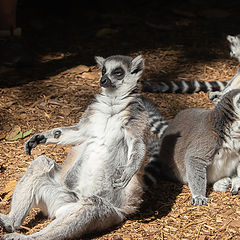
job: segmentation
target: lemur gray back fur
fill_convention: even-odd
[[[60,144],[73,146],[62,167],[43,155],[33,161],[14,191],[11,208],[9,216],[0,213],[0,223],[8,232],[19,228],[30,209],[34,206],[40,207],[46,215],[55,219],[45,228],[34,234],[27,236],[18,233],[6,234],[2,239],[18,239],[57,240],[79,237],[89,232],[102,230],[118,224],[124,220],[126,216],[135,212],[142,201],[141,197],[143,192],[142,178],[145,161],[146,146],[148,139],[148,116],[141,98],[135,91],[137,82],[143,70],[144,62],[141,56],[134,58],[123,56],[112,56],[108,58],[95,57],[102,70],[100,81],[102,92],[96,95],[95,99],[85,111],[78,124],[73,126],[56,128],[33,136],[26,142],[25,151],[30,154],[32,149],[39,144]]]
[[[240,90],[236,89],[225,94],[215,108],[211,110],[199,109],[187,109],[182,111],[173,119],[164,133],[160,142],[158,156],[155,152],[155,159],[145,168],[147,181],[149,182],[153,179],[160,178],[188,183],[192,194],[192,203],[198,205],[206,204],[210,200],[206,198],[206,187],[207,183],[214,184],[225,177],[232,177],[236,173],[239,162],[240,134],[239,130],[240,122]]]

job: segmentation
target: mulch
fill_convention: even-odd
[[[26,33],[31,48],[37,52],[39,64],[33,68],[23,69],[14,69],[1,66],[0,71],[1,82],[0,95],[0,212],[5,214],[9,213],[12,192],[17,182],[24,173],[32,160],[38,156],[43,154],[48,156],[60,164],[66,158],[68,147],[56,146],[40,146],[34,149],[31,156],[27,156],[24,152],[23,146],[27,138],[10,141],[5,138],[11,130],[17,127],[22,133],[32,130],[31,134],[44,131],[55,127],[72,125],[77,122],[86,108],[91,102],[95,94],[99,92],[99,85],[98,80],[99,70],[92,60],[94,55],[101,55],[106,56],[118,53],[134,56],[142,54],[146,62],[146,67],[142,79],[153,81],[165,80],[208,81],[220,80],[227,81],[236,74],[238,67],[238,63],[229,57],[229,49],[223,33],[219,34],[214,34],[221,30],[237,31],[237,26],[231,26],[236,19],[234,7],[228,7],[227,11],[232,17],[225,18],[209,19],[209,15],[197,15],[193,4],[186,10],[171,11],[171,22],[164,11],[177,7],[160,1],[163,9],[165,28],[157,20],[155,9],[151,8],[152,13],[151,17],[145,16],[147,24],[143,27],[138,15],[125,14],[124,18],[111,16],[104,13],[100,21],[91,27],[89,31],[82,33],[88,26],[83,26],[72,39],[64,32],[65,39],[70,40],[70,45],[65,44],[62,38],[54,35],[54,29],[49,29],[43,24],[42,15],[29,25],[26,20],[27,16],[23,14],[21,18],[22,24],[35,33],[33,37]],[[86,238],[126,240],[133,239],[196,239],[200,240],[213,239],[240,239],[240,204],[239,195],[232,196],[229,192],[225,193],[216,193],[209,187],[207,196],[213,200],[208,206],[194,206],[190,204],[191,194],[188,186],[170,182],[163,182],[146,191],[143,197],[144,201],[138,213],[130,217],[122,225],[96,235],[87,236]],[[201,92],[193,94],[155,94],[141,93],[156,103],[166,119],[171,120],[181,109],[196,107],[208,109],[213,107],[206,93]],[[25,234],[31,234],[43,228],[51,221],[43,217],[37,209],[33,209],[27,217],[19,231]],[[145,38],[140,43],[136,43],[140,37],[137,32],[134,41],[126,42],[121,35],[128,23],[130,29],[126,34],[131,39],[134,35],[130,30],[135,30],[140,24]],[[56,42],[49,43],[46,37],[39,35],[43,28],[49,33],[48,38]],[[107,26],[103,23],[103,19],[114,19],[115,25]],[[52,24],[56,22],[65,27],[57,14]],[[86,44],[86,39],[94,38],[97,30],[106,29],[99,32],[95,41],[91,39]],[[74,28],[78,23],[74,14],[71,22]],[[36,47],[32,43],[38,36],[39,40]],[[106,30],[107,28],[120,30],[119,32]],[[6,233],[1,227],[0,236]],[[153,43],[153,39],[159,40],[159,44]],[[144,5],[138,8],[143,11]],[[119,43],[119,51],[115,50]],[[96,17],[88,21],[95,21]],[[22,7],[23,12],[28,10]],[[151,35],[151,39],[146,39]]]

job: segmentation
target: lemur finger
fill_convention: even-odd
[[[127,176],[123,176],[120,178],[115,180],[113,184],[113,187],[116,188],[123,188],[127,186],[130,180],[131,179]]]
[[[197,197],[193,197],[191,200],[191,203],[194,205],[200,205],[198,206],[206,205],[207,207],[208,203],[212,202],[210,201],[212,200],[203,196],[195,196]]]
[[[31,154],[31,149],[35,147],[39,144],[41,143],[45,143],[47,139],[44,135],[35,134],[37,135],[33,135],[32,138],[29,139],[26,143],[24,147],[26,154],[32,155]]]

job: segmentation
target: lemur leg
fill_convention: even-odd
[[[126,134],[128,137],[126,138],[128,147],[128,158],[127,165],[123,166],[116,170],[116,176],[118,175],[120,176],[116,178],[113,183],[113,187],[116,188],[120,189],[126,187],[128,183],[129,183],[133,176],[139,169],[141,167],[142,163],[144,160],[146,152],[146,146],[144,142],[142,141],[142,137],[137,136],[137,134],[133,131],[134,126],[132,126],[132,129],[126,129]],[[136,131],[138,134],[137,130]]]
[[[70,203],[58,209],[56,215],[56,219],[50,223],[47,227],[36,233],[29,236],[10,234],[5,235],[2,239],[5,240],[11,239],[12,240],[22,239],[53,240],[57,239],[59,240],[66,239],[70,239],[76,237],[81,237],[88,232],[97,231],[103,230],[120,223],[124,220],[124,216],[119,209],[115,208],[112,204],[96,196],[91,196],[93,197],[84,198],[75,203]]]
[[[227,177],[223,178],[219,180],[213,184],[213,190],[217,192],[227,192],[232,185],[232,179],[230,177]]]
[[[207,167],[205,163],[201,159],[194,157],[186,157],[185,162],[186,160],[186,168],[188,184],[190,188],[192,195],[191,203],[195,205],[207,205],[207,203],[212,201],[210,199],[206,197],[207,178],[206,167]]]
[[[26,173],[18,183],[15,189],[13,194],[11,206],[11,210],[8,216],[1,214],[0,217],[0,225],[10,232],[18,229],[31,209],[31,208],[35,206],[44,207],[45,213],[49,215],[50,217],[54,217],[58,208],[64,204],[69,202],[73,202],[78,200],[76,195],[66,189],[64,189],[58,181],[58,174],[62,166],[57,165],[53,160],[44,156],[40,156],[31,163]]]
[[[24,147],[25,151],[27,154],[31,154],[31,149],[35,147],[40,144],[55,144],[70,145],[74,145],[81,141],[81,134],[79,126],[75,125],[76,126],[63,127],[59,128],[55,128],[42,133],[34,134],[26,143]]]
[[[236,176],[232,178],[232,186],[230,190],[230,192],[234,195],[238,194],[238,192],[240,188],[240,177]]]
[[[233,177],[232,178],[232,186],[230,192],[234,195],[238,194],[238,192],[240,188],[240,162],[237,167],[237,175]]]

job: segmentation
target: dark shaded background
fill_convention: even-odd
[[[47,54],[59,53],[64,54],[64,58],[46,63],[40,62],[33,68],[27,70],[21,69],[21,79],[10,79],[8,74],[0,74],[1,86],[12,86],[42,78],[60,71],[64,68],[67,68],[81,64],[94,65],[94,55],[106,56],[116,54],[130,54],[147,49],[151,51],[158,48],[181,48],[189,61],[203,61],[210,60],[227,55],[229,50],[226,41],[226,35],[239,33],[240,13],[240,2],[236,0],[230,1],[223,1],[211,0],[205,1],[197,0],[179,1],[175,0],[161,1],[136,0],[132,1],[82,1],[72,0],[68,1],[46,0],[41,1],[19,0],[17,12],[17,25],[22,28],[25,45],[39,58]],[[219,52],[210,50],[219,48]]]

